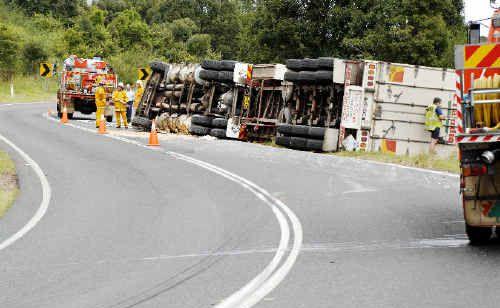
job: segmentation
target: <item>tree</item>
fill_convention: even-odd
[[[194,35],[188,39],[187,44],[187,50],[190,54],[195,56],[201,59],[202,58],[206,56],[210,52],[211,44],[211,39],[210,35],[206,34],[196,34]]]
[[[85,6],[85,2],[82,0],[7,0],[7,3],[13,4],[21,8],[29,15],[33,15],[39,13],[47,15],[51,14],[57,17],[71,18],[77,16],[79,13],[81,8]]]
[[[6,72],[10,72],[15,70],[17,65],[17,60],[18,42],[18,38],[12,30],[6,26],[0,23],[0,70]],[[9,77],[10,73],[3,76]]]
[[[122,49],[129,49],[133,47],[138,47],[150,49],[152,45],[151,42],[151,34],[149,26],[142,20],[140,15],[134,9],[128,9],[118,14],[108,26],[108,30],[116,41],[115,42],[118,47]]]
[[[25,71],[34,73],[38,64],[39,63],[48,59],[48,54],[43,45],[40,41],[32,40],[25,43],[22,49],[22,56],[24,64]]]

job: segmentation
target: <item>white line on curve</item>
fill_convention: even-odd
[[[271,262],[253,279],[239,290],[228,297],[215,307],[222,308],[239,307],[244,304],[250,307],[256,304],[275,288],[286,276],[290,271],[294,264],[300,252],[303,236],[302,227],[298,219],[295,215],[284,203],[256,184],[244,178],[224,169],[203,161],[178,153],[170,151],[160,151],[168,155],[198,166],[215,173],[236,183],[250,191],[269,206],[270,206],[279,223],[281,231],[281,236],[279,246]],[[278,269],[278,266],[287,251],[290,235],[290,230],[288,222],[281,211],[287,215],[293,228],[294,239],[288,256]],[[151,148],[137,141],[118,136],[108,135],[103,136],[121,141],[151,150]],[[96,134],[96,130],[69,123],[65,125],[92,133]],[[57,119],[50,117],[46,114],[42,115],[51,121],[58,122]]]
[[[42,218],[45,214],[48,208],[51,196],[51,188],[49,183],[45,175],[42,170],[39,166],[34,160],[18,147],[4,136],[0,134],[0,139],[7,144],[17,152],[26,162],[34,171],[37,175],[41,183],[42,189],[42,199],[41,203],[36,212],[28,222],[18,231],[2,242],[0,244],[0,251],[6,248],[18,240],[31,230]]]

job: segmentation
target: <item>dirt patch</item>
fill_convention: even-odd
[[[17,176],[14,164],[8,155],[4,152],[0,151],[0,219],[11,206],[17,196],[19,189],[18,177]]]

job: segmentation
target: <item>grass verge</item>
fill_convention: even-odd
[[[12,204],[17,196],[19,191],[18,186],[18,182],[14,163],[6,153],[0,150],[0,218],[5,214]]]
[[[413,167],[429,169],[454,173],[459,173],[460,171],[458,158],[453,155],[448,158],[441,158],[435,155],[423,154],[414,156],[402,155],[398,155],[390,153],[372,152],[338,152],[332,154],[335,155],[345,157],[352,157],[356,158],[396,164]]]
[[[0,103],[29,102],[44,101],[55,100],[58,85],[56,77],[44,79],[40,77],[35,78],[34,76],[16,76],[14,79],[14,96],[11,96],[10,87],[10,82],[6,81],[0,81]]]

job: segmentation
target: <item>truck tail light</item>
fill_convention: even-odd
[[[483,175],[487,174],[487,169],[486,165],[464,165],[462,169],[462,173],[464,177],[475,176]]]

